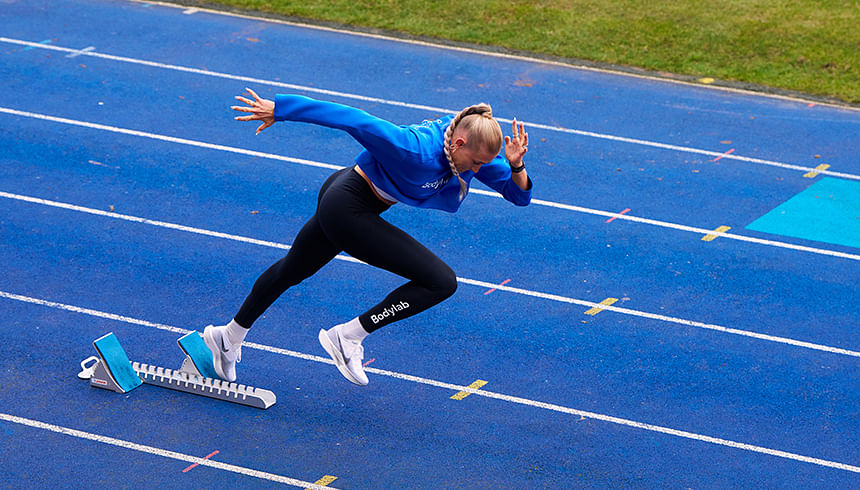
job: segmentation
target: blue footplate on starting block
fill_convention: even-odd
[[[211,350],[207,347],[201,336],[198,332],[194,331],[182,337],[177,341],[181,349],[190,359],[197,371],[203,376],[208,378],[219,379],[214,367],[212,354]]]
[[[111,332],[94,341],[93,344],[99,354],[104,361],[103,366],[110,377],[123,392],[127,392],[141,385],[143,382],[133,368],[132,364],[124,350],[115,335]]]

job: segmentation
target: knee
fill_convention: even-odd
[[[446,265],[439,273],[432,290],[437,293],[439,301],[445,300],[454,294],[459,286],[455,272],[451,268]]]

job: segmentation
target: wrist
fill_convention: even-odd
[[[523,162],[522,159],[519,163],[509,162],[509,164],[511,168],[512,173],[517,173],[522,172],[525,168],[524,160]]]

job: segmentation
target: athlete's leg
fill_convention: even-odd
[[[373,223],[366,223],[367,229],[372,229],[379,248],[359,248],[347,249],[347,253],[371,264],[410,280],[392,291],[380,302],[359,316],[362,326],[370,333],[390,323],[415,315],[440,303],[455,293],[457,286],[457,280],[454,271],[444,262],[411,236],[377,216]]]
[[[275,263],[259,276],[235,317],[235,321],[247,329],[289,288],[298,284],[314,274],[337,255],[341,251],[330,242],[321,229],[315,214],[304,226],[296,237],[287,255]]]
[[[368,333],[394,321],[403,319],[421,312],[439,303],[453,294],[457,287],[456,275],[450,267],[419,242],[399,228],[387,222],[378,215],[388,208],[374,196],[367,183],[358,174],[344,176],[344,181],[323,196],[318,209],[318,215],[321,227],[331,242],[352,256],[372,265],[402,276],[410,281],[393,291],[384,299],[359,317],[361,325]]]
[[[377,198],[368,184],[355,171],[343,175],[321,198],[317,210],[320,228],[336,247],[369,264],[405,277],[410,281],[393,291],[380,303],[353,320],[319,332],[318,337],[322,346],[332,358],[341,374],[356,385],[367,385],[368,379],[362,365],[363,353],[362,340],[371,332],[387,324],[416,314],[438,303],[453,294],[457,285],[455,274],[444,262],[406,233],[382,219],[379,215],[389,207]]]
[[[295,238],[287,255],[267,269],[258,279],[235,317],[235,321],[243,327],[250,328],[266,309],[289,288],[298,284],[315,273],[334,258],[341,251],[326,237],[321,228],[316,213],[303,227]],[[317,205],[334,183],[350,169],[342,169],[329,177],[320,189]]]
[[[281,295],[289,288],[299,283],[316,272],[333,258],[339,251],[322,232],[316,213],[304,226],[294,240],[287,255],[267,269],[258,279],[233,320],[227,325],[216,327],[211,325],[205,328],[203,334],[204,341],[213,353],[213,361],[217,374],[224,379],[231,381],[236,380],[235,365],[241,358],[241,345],[249,329],[264,311]],[[332,174],[322,187],[320,193],[321,197],[344,170]]]

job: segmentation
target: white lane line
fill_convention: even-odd
[[[97,442],[148,454],[214,468],[260,479],[278,483],[286,484],[302,488],[312,488],[316,490],[327,490],[333,487],[325,487],[309,482],[261,471],[189,455],[177,452],[106,436],[83,431],[4,413],[0,413],[0,420],[73,437]]]
[[[475,395],[536,408],[598,420],[605,422],[737,449],[853,472],[860,473],[860,467],[851,465],[724,439],[627,419],[494,392],[391,371],[368,367],[364,369],[370,373],[439,388],[456,392],[464,391]],[[94,316],[107,319],[123,321],[128,323],[156,328],[176,333],[188,333],[190,330],[93,310],[0,291],[0,297]],[[245,342],[242,346],[296,358],[333,365],[331,359],[255,343]],[[189,462],[202,462],[202,458],[187,456]]]
[[[336,170],[344,168],[343,166],[302,159],[228,146],[169,136],[95,123],[0,107],[0,113],[36,119],[123,134],[195,147],[222,151],[320,168]],[[764,245],[860,261],[860,255],[757,238],[730,233],[717,233],[712,230],[634,216],[629,214],[621,215],[616,213],[532,198],[532,204],[583,213],[614,218],[634,222],[694,233],[701,235],[712,234],[731,239]],[[479,195],[500,198],[498,193],[472,188],[470,192]]]
[[[640,217],[633,215],[599,210],[538,199],[533,198],[531,202],[533,204],[582,213],[614,218],[620,220],[655,226],[703,235],[713,235],[745,242],[805,252],[860,261],[860,255],[825,249],[741,235],[735,233],[717,232],[711,229],[703,228]],[[486,196],[501,198],[500,194],[479,189],[470,189],[469,192]]]
[[[181,335],[185,335],[195,330],[193,330],[162,324],[87,308],[21,295],[0,290],[0,298],[5,298],[11,300],[72,312],[109,320],[161,330]],[[251,342],[244,342],[243,346],[255,349],[307,360],[335,365],[329,357],[316,356]]]
[[[619,307],[552,294],[501,285],[457,276],[458,282],[476,286],[484,289],[495,288],[502,291],[549,300],[612,311],[618,313],[691,327],[705,329],[825,352],[856,357],[860,357],[860,352],[803,341],[695,321]],[[71,204],[8,193],[0,191],[0,198],[4,198],[105,217],[224,239],[284,250],[288,250],[290,245],[172,223],[95,209]],[[351,256],[339,254],[334,259],[367,265],[365,263]]]
[[[279,249],[288,250],[291,246],[274,242],[250,238],[193,227],[117,213],[64,203],[8,193],[0,191],[0,197],[43,205],[110,218],[139,223],[170,229],[241,242]]]
[[[256,157],[276,160],[308,166],[337,170],[343,168],[343,166],[329,164],[256,151],[180,138],[100,124],[35,113],[8,108],[0,107],[0,113],[43,120],[58,123],[146,138],[195,147],[229,152]]]
[[[83,54],[85,54],[93,51],[96,49],[93,45],[88,47],[80,50],[75,50],[70,53],[66,55],[66,58],[74,58]]]
[[[206,76],[271,86],[347,99],[427,111],[436,114],[448,114],[455,113],[460,110],[436,107],[319,88],[206,70],[139,59],[94,52],[81,53],[80,50],[53,45],[46,45],[35,42],[0,37],[0,42],[63,52],[77,52],[81,54],[109,60],[135,64]],[[532,122],[523,121],[527,126],[552,131],[668,150],[702,155],[759,164],[807,173],[815,168],[775,161],[713,151],[606,134]],[[824,170],[820,174],[860,181],[860,175]],[[496,117],[500,122],[511,123],[511,119]]]
[[[604,310],[632,316],[725,333],[815,350],[854,357],[860,357],[860,352],[851,350],[802,341],[745,330],[732,328],[664,315],[651,313],[599,303],[517,288],[464,278],[458,278],[458,282],[477,286],[483,288],[494,287],[498,290],[528,296],[549,300],[574,304],[590,308],[598,308]]]

